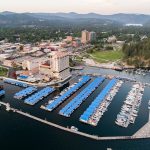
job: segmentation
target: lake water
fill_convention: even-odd
[[[129,140],[125,141],[96,141],[57,129],[53,127],[48,126],[33,120],[11,112],[7,112],[2,108],[0,108],[0,142],[2,150],[13,149],[36,149],[65,150],[94,150],[104,150],[110,147],[114,150],[150,150],[150,139],[142,140],[137,140],[133,141]],[[148,101],[150,98],[150,88],[146,86],[145,90],[140,108],[139,114],[134,125],[130,124],[128,128],[122,128],[116,125],[115,124],[115,120],[128,93],[131,88],[132,84],[129,82],[125,82],[115,97],[102,118],[99,123],[97,127],[93,127],[79,122],[79,117],[86,109],[96,97],[109,81],[107,78],[94,92],[73,114],[70,118],[66,118],[62,116],[58,115],[59,110],[63,107],[77,94],[88,85],[91,81],[81,88],[78,92],[73,95],[64,103],[52,112],[48,112],[40,109],[39,107],[53,97],[56,93],[49,96],[34,106],[29,106],[25,104],[22,100],[17,100],[13,98],[14,94],[23,88],[7,84],[3,84],[6,91],[5,97],[1,98],[1,101],[8,102],[14,107],[30,113],[41,118],[45,118],[50,121],[59,124],[63,126],[76,126],[79,130],[84,132],[101,136],[131,135],[133,134],[148,121]],[[142,76],[128,73],[90,67],[85,69],[84,72],[92,73],[97,72],[103,74],[107,74],[118,75],[133,78],[139,81],[144,82],[150,82],[150,75]]]

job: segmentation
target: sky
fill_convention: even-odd
[[[139,14],[141,13],[146,14],[150,14],[150,0],[0,0],[0,12],[4,11],[23,12],[68,12],[87,13],[93,12],[101,14],[105,14],[124,13],[134,13]]]

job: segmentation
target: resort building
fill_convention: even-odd
[[[50,78],[54,78],[62,80],[64,80],[70,77],[71,75],[70,76],[69,63],[69,56],[66,52],[56,51],[57,52],[52,52],[50,56],[49,60],[42,64],[42,63],[40,64],[39,69],[39,73],[43,75],[49,76]]]

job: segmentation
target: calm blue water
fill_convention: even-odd
[[[80,136],[65,132],[60,130],[40,123],[30,119],[11,112],[7,112],[2,108],[0,108],[0,139],[1,149],[7,150],[8,149],[40,149],[61,150],[59,149],[68,150],[85,150],[83,149],[90,150],[92,149],[97,150],[104,150],[110,147],[114,150],[150,150],[150,139],[145,140],[129,141],[96,141],[85,138]],[[140,109],[139,114],[136,120],[135,124],[131,125],[126,129],[120,127],[115,125],[115,121],[117,114],[118,114],[128,92],[131,88],[132,84],[128,82],[124,83],[119,92],[114,98],[107,111],[102,118],[99,123],[97,127],[93,127],[79,122],[79,117],[96,97],[108,82],[110,80],[105,80],[101,86],[76,110],[70,118],[66,118],[58,115],[58,111],[65,105],[89,83],[84,86],[80,90],[61,105],[52,113],[39,109],[40,105],[45,103],[55,95],[57,94],[55,93],[51,95],[33,107],[26,105],[21,101],[13,99],[13,94],[21,90],[22,88],[6,84],[4,86],[6,93],[5,97],[1,98],[2,101],[8,102],[14,107],[33,114],[40,117],[61,125],[66,126],[70,126],[74,125],[79,128],[80,131],[97,135],[102,136],[128,135],[132,135],[134,133],[147,122],[148,118],[148,110],[147,105],[150,98],[150,93],[149,95],[150,88],[146,86]],[[118,72],[110,70],[101,69],[93,68],[87,68],[83,71],[88,72],[99,72],[102,74],[111,74],[136,78],[140,81],[145,82],[150,82],[150,76],[146,75],[145,77],[126,73],[127,72]]]

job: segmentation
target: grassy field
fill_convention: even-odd
[[[7,75],[8,69],[1,67],[0,68],[0,76],[6,76]]]
[[[120,50],[116,50],[118,51],[95,51],[89,55],[96,61],[102,63],[112,62],[122,59],[123,55],[122,51]]]
[[[76,56],[75,60],[79,62],[82,62],[82,57]]]

